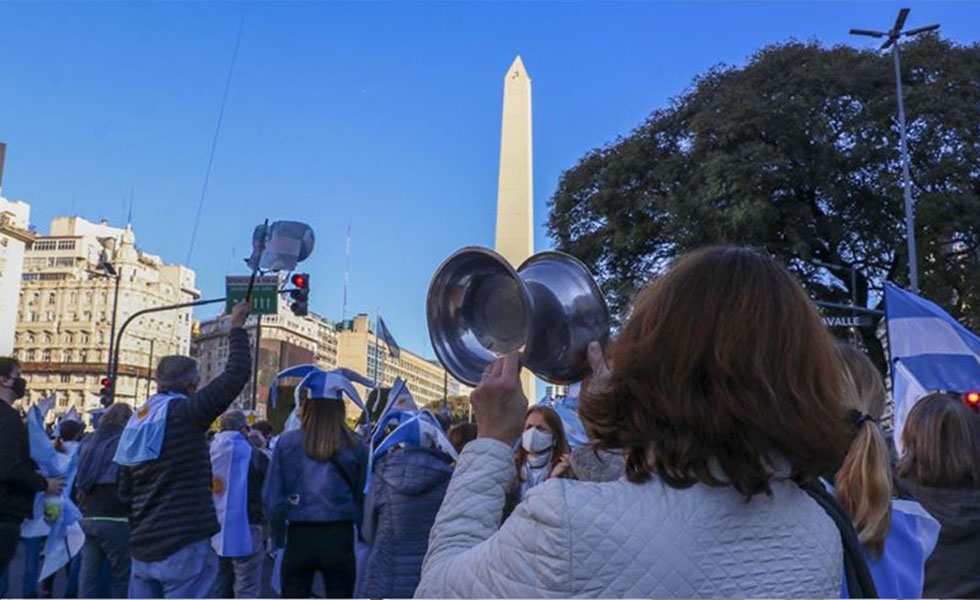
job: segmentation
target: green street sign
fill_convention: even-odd
[[[278,313],[279,281],[278,276],[263,276],[256,278],[252,291],[252,299],[251,314],[274,315]],[[229,314],[234,304],[244,299],[247,293],[251,276],[226,276],[226,310]]]

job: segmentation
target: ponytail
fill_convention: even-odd
[[[893,488],[890,451],[877,421],[884,410],[884,390],[880,375],[868,358],[855,347],[842,344],[838,348],[842,357],[850,389],[845,392],[845,406],[849,407],[850,423],[854,436],[835,478],[836,497],[851,518],[861,543],[876,559],[884,552],[885,539],[891,527],[891,499]]]
[[[884,551],[885,538],[890,529],[892,483],[888,448],[883,435],[874,421],[868,420],[861,423],[835,479],[837,498],[851,517],[857,531],[859,540],[877,559]]]

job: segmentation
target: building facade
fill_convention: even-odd
[[[379,356],[372,324],[365,314],[339,325],[314,313],[304,317],[297,317],[290,312],[287,302],[280,301],[277,315],[263,316],[259,336],[259,365],[254,396],[251,381],[234,402],[235,409],[254,412],[256,418],[270,418],[269,390],[276,375],[288,367],[313,363],[325,369],[349,368],[372,379],[379,377],[382,386],[390,387],[397,376],[406,381],[411,392],[420,405],[443,399],[444,395],[467,395],[472,389],[454,380],[437,362],[425,359],[403,348],[398,359],[392,357],[382,342]],[[230,326],[230,315],[223,314],[200,323],[193,345],[193,355],[198,359],[202,382],[206,383],[223,371],[228,355],[227,336]],[[252,315],[245,324],[254,353],[257,318]],[[349,402],[348,417],[357,417],[361,412]],[[355,383],[362,398],[366,399],[368,390]],[[292,398],[284,397],[280,401],[291,406]]]
[[[258,372],[234,402],[234,407],[240,410],[255,411],[256,418],[266,418],[269,411],[268,403],[269,389],[276,375],[288,367],[304,364],[316,364],[326,369],[332,369],[338,367],[338,337],[333,323],[314,313],[304,317],[296,317],[288,307],[288,303],[280,300],[277,315],[262,315],[260,328],[257,315],[250,316],[245,327],[249,335],[254,360],[256,331],[259,335]],[[193,354],[198,360],[202,382],[210,381],[223,371],[228,356],[227,335],[230,328],[230,315],[223,314],[201,322],[193,344]],[[253,395],[253,381],[256,385]]]
[[[114,309],[117,331],[132,314],[143,309],[193,301],[199,297],[194,272],[184,266],[165,264],[159,257],[137,250],[133,230],[92,223],[78,217],[57,217],[52,220],[49,235],[37,237],[25,256],[14,353],[21,360],[29,390],[29,403],[53,393],[57,395],[55,412],[63,412],[73,405],[80,411],[99,407],[100,380],[107,375]],[[139,316],[127,327],[121,341],[115,400],[137,405],[155,391],[151,376],[160,356],[190,353],[192,314],[191,308]]]
[[[349,368],[379,382],[382,387],[390,387],[398,376],[404,380],[419,406],[443,400],[447,396],[468,395],[473,389],[455,380],[437,361],[427,359],[404,348],[400,349],[399,358],[393,358],[383,341],[379,342],[372,324],[367,314],[359,314],[352,320],[342,323],[338,330],[340,350],[340,366]],[[356,386],[362,395],[367,394],[363,386]]]
[[[0,356],[8,356],[13,353],[17,318],[17,309],[21,287],[23,263],[26,249],[32,243],[35,236],[29,229],[30,206],[24,202],[7,200],[3,197],[2,188],[5,153],[5,145],[0,142]]]

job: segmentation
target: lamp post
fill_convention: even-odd
[[[101,272],[94,273],[99,276],[112,278],[115,280],[114,287],[114,291],[113,308],[111,321],[107,365],[107,373],[111,381],[109,391],[110,395],[114,398],[114,388],[115,380],[113,376],[113,366],[114,347],[120,283],[121,279],[121,266],[118,270],[115,265],[108,260],[108,256],[105,244],[99,258],[98,268]]]
[[[883,50],[891,47],[894,63],[901,149],[907,238],[907,247],[910,277],[910,286],[913,293],[919,293],[914,222],[914,208],[911,190],[905,114],[904,107],[900,66],[900,47],[899,38],[912,36],[939,29],[939,25],[935,24],[907,30],[903,30],[910,8],[901,9],[891,30],[885,32],[873,30],[851,29],[850,34],[878,38],[887,38],[880,48]]]

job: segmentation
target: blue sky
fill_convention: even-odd
[[[717,63],[741,64],[760,46],[790,39],[868,45],[870,40],[847,36],[849,27],[887,29],[900,6],[912,6],[909,27],[940,21],[943,36],[962,43],[977,41],[980,3],[955,2],[573,3],[234,3],[1,3],[0,8],[0,140],[9,144],[3,195],[31,203],[33,222],[45,232],[51,217],[74,212],[91,220],[124,221],[129,193],[135,191],[133,224],[139,246],[172,262],[185,261],[220,102],[240,21],[244,15],[243,33],[191,266],[205,297],[222,296],[224,274],[242,274],[252,228],[264,218],[306,220],[317,231],[317,248],[305,267],[312,275],[312,309],[336,320],[341,317],[345,236],[348,220],[353,228],[348,315],[380,309],[395,337],[404,346],[430,357],[423,302],[431,273],[440,261],[462,245],[493,245],[502,79],[514,56],[520,53],[533,81],[536,245],[539,250],[552,246],[545,232],[546,206],[560,175],[590,149],[627,134],[651,112],[685,90],[693,77]]]

